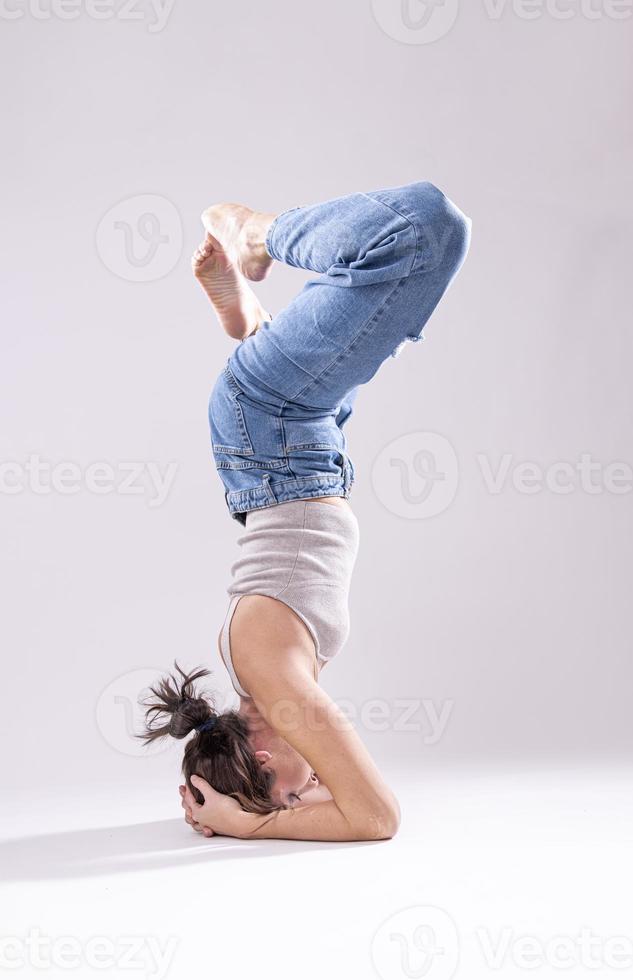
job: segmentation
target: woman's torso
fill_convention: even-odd
[[[248,696],[237,680],[229,643],[230,622],[238,602],[244,595],[263,595],[279,600],[302,620],[313,642],[319,668],[342,648],[349,634],[348,599],[352,573],[358,549],[358,523],[348,503],[342,498],[292,500],[274,507],[253,511],[248,514],[245,530],[238,540],[240,552],[231,569],[232,579],[227,591],[230,597],[229,609],[220,637],[220,651],[236,691],[243,696]]]

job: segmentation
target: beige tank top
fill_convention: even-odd
[[[314,641],[316,658],[320,665],[332,659],[345,643],[349,633],[348,601],[351,576],[358,551],[359,535],[357,519],[349,507],[299,499],[248,512],[244,533],[238,539],[240,554],[231,569],[232,580],[228,590],[230,602],[220,637],[220,651],[234,688],[243,697],[250,697],[239,684],[233,664],[230,647],[230,625],[237,604],[244,595],[265,595],[282,601],[302,619]]]

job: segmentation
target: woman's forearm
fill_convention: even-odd
[[[383,815],[365,814],[352,822],[344,815],[333,799],[301,807],[277,811],[269,816],[244,813],[243,831],[239,836],[245,839],[279,839],[341,841],[383,840],[392,838],[398,829],[399,815],[386,811]]]

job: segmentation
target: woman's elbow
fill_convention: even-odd
[[[401,810],[396,800],[395,805],[391,806],[387,815],[383,819],[383,831],[385,835],[384,839],[391,839],[396,835],[400,827],[401,821]]]
[[[369,840],[385,840],[394,838],[399,829],[401,821],[401,814],[399,804],[395,801],[386,806],[378,808],[367,814],[360,829],[362,836],[358,839]]]

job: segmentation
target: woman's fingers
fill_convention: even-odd
[[[200,792],[203,797],[203,804],[198,804],[188,786],[183,799],[195,815],[204,805],[211,800],[215,792],[209,784],[203,779],[194,775],[191,778],[192,785]]]
[[[185,814],[185,820],[196,832],[201,833],[206,837],[210,837],[214,835],[214,833],[212,829],[203,825],[195,820],[189,809],[186,809]]]
[[[199,815],[205,806],[197,803],[189,787],[181,788],[181,804],[186,813],[185,820],[206,837],[214,836],[214,830],[210,827],[200,822]],[[191,777],[191,783],[202,795],[207,804],[216,796],[221,796],[205,780],[195,775]]]
[[[216,791],[202,778],[196,775],[191,775],[191,784],[200,792],[203,797],[205,802],[212,797]]]
[[[186,796],[188,791],[186,785],[178,786],[181,799],[181,806],[185,811],[185,821],[197,832],[202,834],[208,838],[214,836],[214,831],[209,827],[205,826],[194,819],[191,807],[186,800]]]
[[[187,787],[184,795],[182,803],[183,807],[188,808],[193,812],[198,805],[193,796],[189,788]]]

